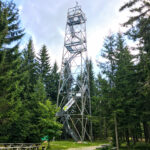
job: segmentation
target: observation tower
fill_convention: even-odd
[[[65,132],[71,136],[75,141],[79,141],[90,140],[91,142],[92,128],[92,124],[89,119],[90,119],[91,113],[91,103],[89,87],[89,78],[87,60],[87,51],[86,28],[86,20],[87,22],[85,15],[81,9],[81,5],[80,7],[77,2],[76,7],[70,8],[68,9],[67,18],[67,20],[65,32],[64,44],[62,58],[61,70],[59,84],[57,100],[57,106],[61,108],[57,115],[60,119],[60,122],[62,122],[64,126]]]

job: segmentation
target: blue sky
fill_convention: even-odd
[[[60,66],[61,61],[61,57],[63,48],[64,36],[66,22],[67,12],[68,8],[72,7],[76,4],[76,0],[14,0],[18,7],[20,11],[21,24],[25,29],[26,35],[24,38],[23,43],[26,43],[30,36],[32,36],[36,52],[38,52],[42,45],[45,44],[48,48],[51,59],[51,62],[57,61]],[[123,5],[126,0],[78,0],[79,5],[81,5],[82,9],[85,13],[87,18],[87,30],[88,54],[90,58],[94,61],[96,67],[96,59],[103,59],[99,56],[103,43],[104,37],[111,32],[124,31],[125,29],[120,27],[120,24],[124,22],[127,18],[129,12],[119,12],[119,8]],[[22,43],[22,49],[24,46]]]

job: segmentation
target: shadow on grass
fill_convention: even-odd
[[[130,150],[150,150],[150,144],[138,142],[136,145],[131,145],[129,149]],[[122,150],[128,150],[127,146],[123,146],[119,149]]]

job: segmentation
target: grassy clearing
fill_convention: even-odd
[[[109,142],[107,141],[99,141],[89,142],[79,143],[72,141],[54,141],[50,143],[51,148],[48,150],[66,150],[70,148],[78,148],[83,147],[94,146],[98,146],[102,144],[106,144]],[[139,142],[135,145],[130,147],[130,150],[150,150],[150,144],[147,144]],[[125,143],[123,143],[120,148],[120,150],[128,150],[128,149]],[[44,146],[48,147],[47,146],[47,143],[43,143],[41,147]]]
[[[79,143],[72,141],[54,141],[50,143],[51,148],[49,149],[52,150],[64,150],[70,148],[76,148],[83,147],[94,146],[98,146],[99,145],[108,143],[108,141],[101,141],[89,142]],[[47,148],[47,143],[43,143],[42,146],[46,146]]]
[[[150,144],[147,144],[142,142],[138,142],[136,145],[132,145],[130,146],[130,150],[150,150]],[[121,150],[128,150],[127,146],[124,144],[123,143],[120,149]]]

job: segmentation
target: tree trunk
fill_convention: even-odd
[[[104,134],[106,140],[107,138],[107,129],[106,122],[106,118],[104,116]]]
[[[125,131],[126,136],[126,140],[128,148],[130,147],[129,134],[128,128],[126,128]]]
[[[48,143],[47,150],[50,149],[50,140],[48,140]]]
[[[99,137],[102,138],[103,137],[102,128],[102,124],[100,119],[99,126]]]
[[[133,136],[133,142],[134,146],[136,143],[136,139],[134,135]]]
[[[135,136],[136,132],[136,127],[130,131],[133,131],[131,132],[132,134],[133,144],[135,145],[136,144],[136,140]]]
[[[119,150],[119,145],[118,138],[118,134],[117,123],[116,112],[114,115],[115,128],[115,132],[116,140],[116,144],[117,150]]]
[[[149,132],[148,125],[146,121],[143,122],[144,134],[145,138],[145,142],[148,143],[149,139]]]
[[[139,140],[139,138],[137,134],[136,136],[136,142],[140,141]]]

